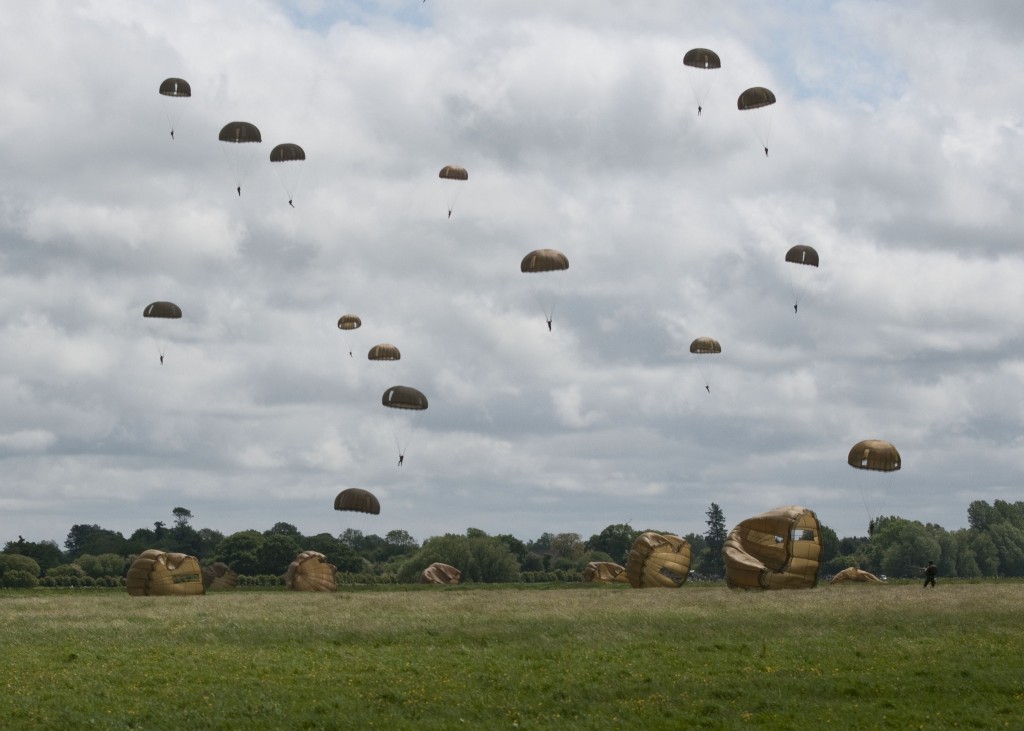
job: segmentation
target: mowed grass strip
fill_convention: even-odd
[[[112,591],[0,591],[0,717],[4,728],[330,728],[447,729],[460,727],[542,729],[678,728],[802,728],[829,725],[838,728],[1020,728],[1024,713],[1024,582],[961,583],[942,582],[934,591],[915,584],[822,587],[809,591],[746,593],[716,587],[646,590],[591,585],[557,588],[470,587],[336,593],[232,592],[177,598],[134,598]]]

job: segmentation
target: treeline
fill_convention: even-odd
[[[61,549],[54,541],[7,541],[0,556],[0,586],[123,586],[123,578],[136,555],[151,548],[197,556],[203,565],[223,561],[242,576],[242,585],[277,585],[296,554],[307,549],[323,553],[338,569],[339,584],[415,583],[424,567],[439,561],[458,567],[465,582],[516,582],[579,581],[585,564],[593,560],[625,564],[631,544],[642,531],[624,523],[611,525],[587,539],[576,533],[547,533],[527,542],[508,534],[490,535],[479,529],[429,538],[420,545],[406,530],[392,530],[382,536],[349,529],[338,535],[322,533],[306,537],[292,524],[280,522],[266,531],[248,530],[226,535],[210,528],[193,529],[191,511],[175,507],[173,525],[157,521],[152,528],[140,528],[128,537],[97,525],[74,524]],[[968,509],[969,528],[954,531],[894,516],[877,519],[870,537],[839,538],[831,528],[822,525],[823,559],[821,574],[824,578],[851,565],[894,578],[916,576],[929,560],[935,561],[942,577],[1024,577],[1024,502],[996,502],[974,501]],[[725,574],[720,553],[727,534],[725,515],[713,502],[706,513],[706,533],[684,535],[693,551],[693,579],[717,580]]]

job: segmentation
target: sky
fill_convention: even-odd
[[[869,516],[885,514],[962,529],[972,500],[1024,500],[1024,268],[1019,207],[1024,198],[1024,75],[1017,72],[1024,33],[1024,5],[995,2],[691,2],[687,0],[447,0],[174,2],[43,0],[4,6],[0,19],[7,60],[0,83],[0,540],[63,540],[73,524],[94,524],[129,535],[186,507],[194,525],[229,533],[289,522],[305,534],[406,530],[417,540],[471,528],[532,540],[547,532],[592,536],[610,524],[703,534],[709,504],[721,506],[728,526],[781,505],[803,505],[841,536],[866,535]],[[890,441],[903,457],[899,473],[864,472],[847,466],[848,450],[864,438]],[[335,512],[333,496],[350,486],[368,489],[381,499],[380,516]],[[430,408],[410,413],[382,407],[383,390],[398,384],[418,388]],[[519,262],[540,247],[560,250],[571,263],[566,271],[523,274]],[[261,144],[220,143],[217,133],[232,120],[256,124]],[[738,111],[738,94],[755,85],[772,89],[778,102],[762,110]],[[723,62],[717,71],[691,70],[681,60],[695,46],[714,49]],[[305,162],[270,163],[269,150],[286,141],[303,146]],[[797,243],[813,246],[821,258],[817,269],[783,261]],[[156,93],[168,76],[187,79],[193,96],[176,100]],[[142,317],[154,300],[180,305],[180,321]],[[402,360],[376,363],[365,356],[379,342],[397,345]],[[722,354],[703,357],[688,352],[698,336],[719,340]],[[441,180],[437,172],[449,163],[469,170],[466,182]],[[363,319],[359,330],[340,331],[336,320],[349,312]],[[543,304],[555,303],[549,332]]]

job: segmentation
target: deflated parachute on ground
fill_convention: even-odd
[[[869,572],[851,566],[839,572],[831,579],[830,583],[834,584],[848,582],[853,582],[882,583],[880,579],[875,575]]]
[[[688,578],[692,558],[690,545],[686,540],[675,535],[644,532],[634,541],[629,553],[626,568],[627,579],[633,588],[679,588]]]
[[[286,585],[290,590],[303,591],[332,592],[337,590],[336,577],[336,567],[328,562],[324,554],[313,551],[304,551],[299,554],[288,567],[285,577]]]
[[[418,583],[429,584],[459,584],[461,579],[461,573],[459,569],[444,563],[437,562],[432,564],[424,569],[421,573]]]
[[[584,582],[606,583],[628,583],[628,577],[626,572],[626,568],[613,562],[589,562],[583,570],[582,577]]]
[[[350,511],[367,513],[376,515],[380,513],[380,505],[379,501],[373,494],[366,490],[358,488],[350,488],[340,492],[336,497],[334,503],[334,509],[340,511]]]
[[[129,569],[127,575],[127,591],[132,596],[183,596],[204,594],[204,586],[201,569],[197,558],[183,553],[169,553],[156,549],[148,549],[138,556]]]
[[[213,564],[202,568],[202,579],[204,587],[206,591],[233,589],[237,586],[238,578],[238,574],[225,563],[221,562],[217,562]]]
[[[798,505],[778,508],[743,521],[729,533],[722,552],[726,570],[726,582],[732,588],[755,589],[801,589],[814,587],[817,583],[822,551],[820,524],[814,512]]]

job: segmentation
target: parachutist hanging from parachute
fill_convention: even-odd
[[[179,306],[171,302],[161,301],[157,301],[152,303],[145,307],[143,314],[144,318],[175,319],[180,319],[182,316],[182,312]],[[165,346],[158,343],[158,351],[160,364],[164,364]]]
[[[288,196],[288,205],[294,208],[294,191],[297,185],[302,166],[296,164],[307,159],[302,147],[293,143],[283,143],[274,147],[270,154],[270,162],[275,163],[274,167],[285,191]]]
[[[703,106],[717,75],[709,72],[721,68],[721,60],[716,52],[703,48],[695,48],[690,50],[684,55],[683,62],[688,69],[688,75],[697,105],[697,116],[701,116]]]
[[[877,510],[872,510],[868,500],[867,477],[858,480],[864,506],[869,518],[869,536],[873,534],[879,526],[881,513],[884,509],[891,483],[892,473],[901,470],[901,456],[896,447],[888,441],[870,439],[860,441],[852,447],[848,455],[848,465],[860,471],[889,473],[876,481],[882,487],[882,496]]]
[[[191,89],[189,83],[183,79],[173,77],[165,79],[160,85],[159,90],[160,95],[173,99],[191,98]],[[172,102],[165,100],[164,107],[170,129],[170,136],[173,141],[175,137],[175,128],[184,109],[180,102]]]
[[[235,179],[237,195],[241,197],[241,187],[247,175],[252,159],[249,149],[245,149],[245,143],[261,143],[262,139],[259,129],[253,124],[246,122],[234,121],[224,126],[219,133],[219,141],[229,143],[229,147],[222,147],[229,167]],[[243,146],[235,149],[236,145]]]
[[[399,385],[388,388],[382,395],[382,405],[389,408],[407,411],[425,411],[428,407],[428,402],[426,396],[415,388]],[[403,440],[396,431],[395,439],[398,450],[398,466],[402,466],[404,462],[404,454],[409,441],[408,435]]]
[[[567,270],[570,266],[566,255],[559,251],[552,249],[539,249],[526,254],[521,263],[521,273],[541,273]],[[555,296],[552,292],[543,297],[538,290],[537,298],[541,305],[549,332],[552,331],[553,312],[555,304]]]
[[[722,352],[721,346],[719,342],[712,337],[697,337],[691,344],[689,349],[691,354],[695,354],[701,359],[702,367],[702,376],[705,381],[705,389],[710,394],[710,382],[714,364],[714,360],[705,360],[709,356],[716,356]]]
[[[804,294],[805,286],[799,286],[797,279],[804,279],[804,272],[810,272],[819,267],[819,255],[813,247],[801,244],[790,247],[785,256],[785,261],[799,266],[811,267],[814,269],[802,270],[795,270],[789,266],[790,281],[794,299],[794,313],[798,313],[798,305]]]
[[[468,171],[463,167],[456,165],[446,165],[440,171],[438,177],[443,180],[449,180],[454,182],[463,181],[468,181]],[[450,189],[450,196],[448,200],[448,219],[451,219],[455,201],[461,186]]]
[[[744,91],[739,97],[737,103],[738,110],[748,112],[748,118],[755,132],[760,140],[766,157],[768,157],[768,141],[771,130],[771,111],[770,107],[776,103],[776,97],[772,91],[764,87],[753,87]]]

